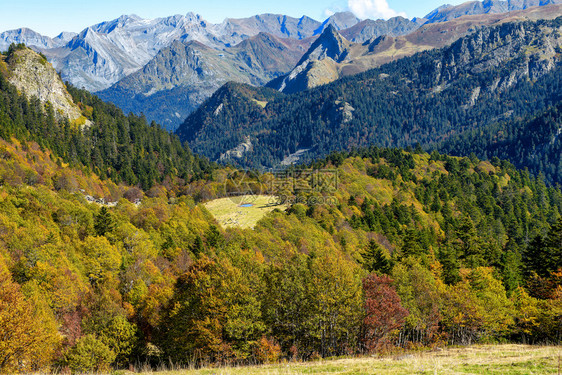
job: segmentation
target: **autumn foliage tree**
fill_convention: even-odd
[[[10,274],[0,258],[0,373],[26,372],[41,369],[49,366],[61,341],[60,337],[51,324],[46,324],[35,311],[35,307],[25,298],[18,284],[13,282]]]
[[[175,290],[175,294],[168,307],[159,330],[159,345],[164,349],[171,359],[177,362],[216,362],[245,361],[252,353],[252,349],[265,332],[265,326],[262,321],[260,303],[256,296],[260,283],[254,277],[258,264],[254,263],[253,267],[247,267],[240,263],[236,265],[228,259],[203,257],[199,259],[178,279]],[[237,258],[243,262],[242,257]]]
[[[405,319],[410,313],[402,306],[400,298],[392,284],[393,280],[388,275],[379,276],[372,274],[363,279],[363,288],[365,296],[365,317],[363,322],[364,328],[364,343],[365,347],[368,351],[379,350],[383,350],[392,344],[393,335],[404,325]]]

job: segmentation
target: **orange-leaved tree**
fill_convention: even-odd
[[[400,298],[392,284],[393,280],[386,275],[379,276],[372,274],[363,279],[363,288],[365,296],[365,310],[366,315],[363,322],[364,326],[364,342],[366,349],[370,351],[377,350],[386,350],[392,343],[392,338],[404,324],[409,312],[402,306]]]
[[[35,371],[46,367],[50,364],[61,341],[61,337],[51,324],[46,324],[42,316],[37,314],[34,305],[26,300],[19,285],[13,281],[10,273],[0,256],[0,373],[7,373]]]

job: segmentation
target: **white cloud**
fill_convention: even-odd
[[[348,9],[344,6],[341,5],[345,4],[340,0],[336,0],[338,1],[334,1],[324,9],[323,14],[324,17],[329,17],[339,12],[345,11]]]
[[[348,0],[348,6],[351,11],[358,17],[362,19],[370,18],[373,19],[379,19],[381,18],[386,19],[397,16],[407,17],[404,12],[398,12],[392,9],[388,4],[387,0]]]

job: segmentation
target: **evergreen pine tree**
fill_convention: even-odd
[[[102,236],[109,232],[113,230],[115,226],[115,220],[112,215],[107,208],[108,207],[103,206],[100,211],[95,217],[94,228],[98,236]]]
[[[373,240],[371,240],[366,250],[362,254],[364,267],[370,272],[375,272],[385,274],[389,274],[391,270],[392,266],[391,262],[385,252],[380,246],[380,245]]]

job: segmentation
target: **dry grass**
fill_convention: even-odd
[[[204,204],[205,208],[212,213],[216,220],[225,228],[232,227],[249,228],[253,228],[259,220],[267,214],[275,209],[285,210],[289,206],[276,204],[277,199],[273,196],[263,195],[247,195],[242,196],[223,198],[210,201]],[[243,207],[244,204],[252,204],[248,207]]]
[[[349,358],[300,363],[287,363],[271,365],[240,367],[220,367],[189,370],[159,371],[154,373],[160,375],[237,375],[241,374],[258,375],[334,374],[454,374],[557,374],[559,369],[559,356],[562,351],[561,347],[545,346],[501,345],[479,345],[465,348],[450,348],[442,351],[422,352],[390,356],[381,358],[371,357]]]
[[[261,101],[256,99],[252,99],[252,100],[263,108],[265,108],[267,106],[268,102],[266,101]]]

